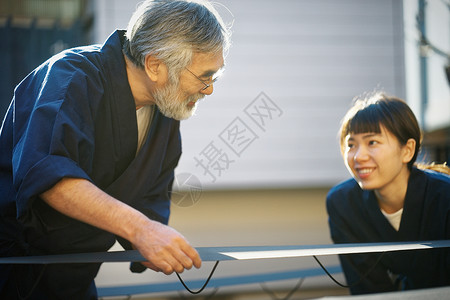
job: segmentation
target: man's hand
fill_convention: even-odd
[[[147,227],[141,230],[136,236],[133,245],[148,261],[146,262],[140,262],[145,266],[155,271],[164,273],[168,275],[174,272],[181,273],[186,269],[190,269],[194,266],[199,269],[201,265],[201,260],[196,250],[191,246],[189,244],[184,237],[172,228],[151,220],[152,223]]]
[[[152,220],[140,212],[108,195],[87,180],[72,178],[64,178],[49,190],[41,194],[41,198],[52,207],[62,213],[73,218],[105,230],[120,236],[131,242],[136,248],[148,261],[144,265],[154,270],[170,274],[175,271],[179,273],[194,266],[198,268],[201,266],[201,260],[196,250],[188,244],[185,238],[174,229]]]

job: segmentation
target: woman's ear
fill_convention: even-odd
[[[409,163],[414,156],[416,148],[416,142],[414,139],[410,138],[403,147],[402,152],[403,150],[403,162],[405,163]]]

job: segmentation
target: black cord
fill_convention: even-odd
[[[189,293],[194,294],[198,294],[202,292],[206,287],[210,280],[212,276],[215,271],[216,268],[219,263],[217,260],[209,276],[203,286],[197,291],[193,291],[189,289],[182,279],[178,273],[176,273],[177,276],[182,284]]]
[[[296,285],[285,297],[281,299],[277,297],[274,293],[262,284],[261,283],[261,288],[273,298],[271,299],[280,300],[288,300],[301,286],[304,280],[304,278],[300,278],[299,282]]]
[[[375,268],[381,260],[385,253],[384,251],[378,258],[374,264],[358,281],[353,283],[349,285],[342,284],[333,277],[318,259],[314,254],[313,256],[316,261],[333,282],[340,286],[344,288],[349,288],[357,285],[363,281]],[[189,293],[194,294],[199,294],[205,289],[213,275],[219,263],[217,260],[210,274],[202,287],[197,291],[192,291],[185,283],[179,274],[177,272],[176,274],[178,278],[184,287]],[[301,278],[299,282],[289,294],[283,299],[288,300],[296,290],[300,287],[303,282],[304,278]],[[273,295],[273,293],[262,286],[263,290]]]
[[[362,276],[361,276],[359,280],[349,285],[345,285],[337,281],[328,271],[322,264],[314,254],[313,256],[316,261],[321,267],[329,277],[332,281],[333,281],[338,285],[344,288],[350,288],[355,286],[361,283],[375,268],[381,260],[381,259],[384,255],[387,252],[382,252],[381,254],[371,268]]]
[[[214,299],[213,298],[218,291],[219,289],[219,287],[216,287],[211,293],[207,295],[203,295],[202,299],[206,300],[210,299]],[[188,296],[185,296],[182,291],[179,291],[178,294],[180,299],[192,299]]]

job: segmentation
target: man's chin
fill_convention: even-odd
[[[179,119],[176,120],[180,120],[179,121],[188,119],[194,115],[196,111],[197,107],[196,103],[191,109],[185,111]]]
[[[180,121],[185,120],[189,118],[194,115],[197,108],[197,107],[196,103],[194,106],[190,107],[188,107],[182,111],[172,112],[162,112],[166,117],[174,119]]]

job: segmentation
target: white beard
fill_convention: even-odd
[[[183,120],[187,119],[192,116],[195,112],[197,108],[197,101],[206,96],[200,93],[190,96],[184,100],[182,100],[179,94],[179,81],[173,82],[169,81],[165,87],[160,89],[157,89],[153,95],[155,102],[162,114],[169,118],[172,118],[176,120]],[[187,106],[191,102],[195,102],[194,106]]]

